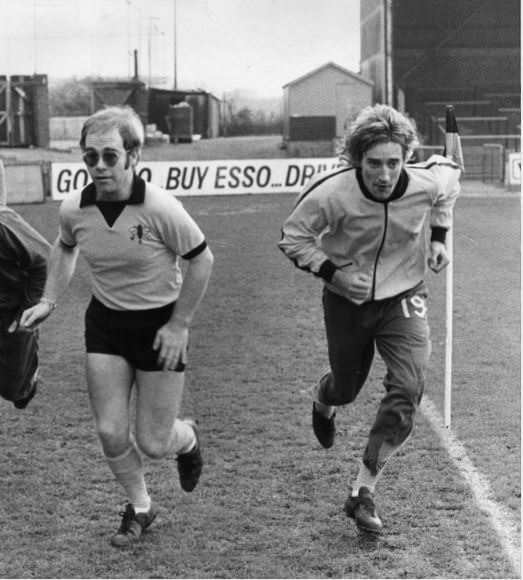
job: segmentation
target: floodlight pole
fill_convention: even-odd
[[[153,75],[152,72],[152,47],[153,25],[156,30],[156,32],[160,32],[154,23],[155,20],[159,20],[159,17],[149,16],[148,21],[147,47],[148,59],[148,84],[151,88]]]
[[[126,0],[126,26],[127,48],[127,66],[128,70],[127,72],[129,79],[131,76],[131,61],[130,38],[130,0]]]
[[[33,0],[33,63],[34,73],[36,76],[37,70],[37,15],[37,11],[36,0]]]
[[[152,43],[151,39],[152,33],[151,34],[152,22],[152,17],[149,17],[148,27],[147,44],[148,68],[148,85],[150,89],[152,82]]]
[[[5,109],[7,114],[5,119],[6,125],[6,141],[8,145],[12,145],[12,133],[13,129],[11,109],[11,85],[10,70],[11,66],[10,59],[10,45],[9,36],[6,34],[5,41],[5,53],[6,57],[5,66],[5,76],[6,80],[5,93]]]
[[[174,55],[173,53],[174,59],[174,90],[177,90],[177,0],[173,0],[173,45]]]
[[[394,92],[393,88],[394,84],[393,79],[392,52],[392,19],[393,15],[392,4],[392,0],[385,0],[384,5],[384,47],[385,52],[384,75],[384,87],[385,103],[391,106],[394,106]]]

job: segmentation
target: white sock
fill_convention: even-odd
[[[377,482],[387,463],[390,459],[402,446],[405,442],[397,446],[391,446],[388,442],[383,442],[379,451],[378,458],[378,464],[380,468],[379,472],[374,477],[362,460],[361,462],[359,471],[351,493],[353,497],[358,495],[360,487],[367,487],[373,493]]]
[[[376,483],[377,483],[379,475],[378,473],[375,477],[361,460],[360,464],[360,468],[355,481],[352,487],[352,497],[357,497],[359,493],[360,487],[367,487],[373,494],[374,492]]]
[[[173,428],[173,451],[178,454],[182,453],[186,453],[190,451],[195,447],[197,442],[195,432],[191,424],[185,420],[176,419]]]
[[[127,450],[117,457],[105,457],[110,468],[117,480],[126,492],[129,500],[132,504],[136,513],[145,512],[150,509],[151,499],[147,491],[143,471],[141,458],[135,446],[132,443]]]
[[[136,514],[149,512],[149,511],[151,507],[151,500],[150,497],[146,505],[144,506],[140,506],[133,504],[134,508]]]

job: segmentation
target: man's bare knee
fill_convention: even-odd
[[[114,457],[119,455],[126,451],[129,446],[129,433],[111,424],[101,423],[97,425],[97,433],[102,445],[104,452],[107,456]]]
[[[146,436],[137,436],[137,444],[140,450],[149,458],[155,460],[161,459],[168,455],[173,446],[172,443],[168,438],[156,437],[150,435]]]

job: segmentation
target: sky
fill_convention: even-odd
[[[47,74],[50,81],[73,76],[132,77],[134,70],[133,50],[138,50],[138,71],[141,80],[154,86],[173,88],[176,74],[176,87],[182,90],[203,89],[221,97],[223,93],[239,89],[254,91],[259,97],[281,97],[283,85],[331,61],[354,72],[360,72],[359,0],[0,0],[0,74]]]

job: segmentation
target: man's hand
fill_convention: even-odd
[[[178,364],[186,364],[189,333],[189,329],[195,312],[205,292],[212,269],[213,255],[207,246],[204,251],[188,260],[188,265],[180,292],[176,302],[175,308],[170,320],[157,331],[153,344],[153,348],[158,351],[158,361],[164,370],[175,370]]]
[[[47,318],[54,309],[51,303],[47,301],[43,301],[23,311],[17,326],[13,328],[14,322],[9,328],[9,332],[14,332],[17,328],[20,330],[32,330]]]
[[[174,371],[179,363],[187,364],[187,350],[189,334],[189,328],[172,322],[168,322],[157,331],[153,344],[153,349],[158,351],[158,361],[164,370]]]
[[[436,273],[440,272],[449,264],[449,260],[447,252],[444,244],[440,242],[436,241],[432,241],[430,245],[430,255],[428,259],[428,265],[430,269]]]
[[[15,319],[9,326],[7,330],[8,333],[13,333],[17,330],[19,326],[19,322],[18,319]]]
[[[372,277],[369,273],[365,273],[360,271],[354,271],[348,272],[338,268],[335,272],[331,280],[332,284],[342,291],[343,295],[353,302],[358,305],[361,304],[370,296],[372,284]]]

